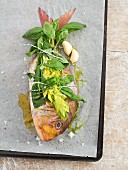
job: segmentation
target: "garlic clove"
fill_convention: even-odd
[[[64,49],[64,52],[69,56],[71,54],[72,50],[72,46],[68,41],[64,41],[63,40],[62,45]]]
[[[73,63],[77,62],[79,58],[79,53],[74,49],[72,49],[71,58],[70,56],[70,61]]]

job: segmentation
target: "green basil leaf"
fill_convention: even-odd
[[[46,101],[46,100],[43,96],[37,99],[32,98],[32,101],[35,108],[37,108],[43,105]]]
[[[54,50],[52,51],[54,55],[60,58],[61,59],[57,59],[62,63],[63,63],[63,64],[65,67],[69,65],[69,63],[67,59],[59,53],[56,51]]]
[[[55,30],[54,30],[52,25],[50,23],[46,22],[44,24],[43,31],[48,38],[50,39],[54,39],[55,37]]]
[[[35,75],[32,73],[27,73],[27,76],[30,78],[28,79],[35,78]]]
[[[22,37],[23,38],[29,39],[32,40],[38,40],[41,36],[41,35],[45,34],[43,32],[43,28],[41,27],[37,27],[33,28],[27,31]]]
[[[41,75],[40,65],[39,67],[37,64],[35,72],[35,80],[36,82],[40,81]]]
[[[52,24],[53,28],[55,31],[56,32],[58,30],[59,26],[59,19],[58,21],[57,19],[53,21]]]
[[[46,35],[44,35],[43,38],[43,49],[46,50],[44,49],[49,49],[50,47],[49,39],[48,39]]]
[[[48,85],[46,86],[52,86],[56,84],[57,80],[54,76],[53,78],[46,79],[46,80],[42,82]]]
[[[86,25],[78,22],[72,22],[68,23],[62,27],[61,31],[66,29],[66,31],[67,29],[69,33],[75,31],[82,29],[82,28],[86,27]]]
[[[60,77],[59,85],[61,86],[65,86],[65,85],[69,84],[74,81],[74,76],[72,75],[68,75],[66,76],[63,78],[64,77]]]
[[[29,57],[31,56],[39,50],[35,49],[32,51],[25,54]]]
[[[48,60],[47,63],[43,64],[45,66],[52,68],[56,70],[62,70],[66,67],[57,59],[51,58],[53,59]]]
[[[60,91],[72,100],[75,101],[83,101],[85,104],[86,101],[81,97],[74,94],[74,93],[70,88],[66,87],[62,87],[60,90]]]
[[[68,34],[68,30],[64,30],[62,31],[61,31],[58,33],[56,38],[57,44],[61,43],[67,38]]]
[[[44,104],[46,101],[46,100],[43,96],[43,90],[42,92],[41,88],[38,87],[40,87],[39,84],[33,84],[31,93],[32,95],[32,101],[35,108],[37,108]]]
[[[37,42],[33,44],[35,45],[33,46],[32,45],[29,52],[31,52],[36,49],[38,48],[33,47],[35,46],[37,46]]]
[[[42,49],[43,45],[43,39],[44,38],[40,37],[37,42],[37,47]]]

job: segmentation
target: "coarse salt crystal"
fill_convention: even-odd
[[[5,126],[7,123],[7,121],[4,121]]]
[[[22,76],[22,80],[23,79],[26,77]]]
[[[23,75],[26,75],[28,73],[25,71],[24,70]]]
[[[71,132],[67,135],[71,138],[72,138],[76,135],[72,132]]]
[[[2,70],[1,73],[2,74],[5,72]]]
[[[27,140],[27,144],[30,144],[29,140],[28,142]]]
[[[25,56],[24,58],[24,62],[27,60]]]
[[[40,141],[38,141],[38,145],[41,146],[42,146],[42,142]]]
[[[83,14],[85,15],[85,11]]]
[[[65,139],[61,138],[59,140],[60,143],[64,142],[64,140]]]
[[[40,139],[37,135],[36,140],[39,141],[40,141]]]
[[[84,146],[84,143],[82,143],[82,146]]]
[[[17,87],[19,87],[19,84],[17,84]]]

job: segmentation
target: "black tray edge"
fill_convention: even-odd
[[[104,126],[104,113],[105,97],[105,84],[106,80],[105,82],[106,78],[106,56],[107,40],[107,20],[108,4],[108,0],[105,0],[105,6],[104,21],[104,37],[103,52],[102,70],[101,86],[101,90],[100,103],[100,108],[99,123],[98,138],[97,154],[97,155],[96,161],[98,161],[102,158],[103,152],[103,142]],[[102,137],[101,135],[102,133]]]
[[[106,55],[107,37],[107,18],[108,4],[108,0],[105,0],[105,4],[104,19],[104,35],[103,52],[102,68],[101,83],[101,87],[100,104],[100,108],[99,113],[100,111],[99,118],[98,134],[97,149],[97,156],[96,158],[92,157],[84,157],[68,155],[54,154],[46,154],[32,153],[24,152],[8,151],[0,150],[0,157],[11,157],[26,158],[30,158],[34,159],[35,158],[39,158],[55,160],[62,160],[77,161],[81,161],[94,162],[98,161],[102,158],[103,152],[103,142],[104,124],[104,113],[105,95],[105,87],[106,69]]]

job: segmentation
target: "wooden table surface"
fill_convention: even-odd
[[[57,169],[66,170],[112,170],[110,169],[117,170],[128,170],[128,0],[108,0],[108,31],[107,35],[108,40],[107,45],[107,64],[106,87],[106,91],[105,114],[105,119],[104,142],[104,150],[102,159],[100,161],[93,163],[80,162],[64,161],[53,160],[35,159],[8,158],[2,157],[0,159],[0,170],[54,170],[52,169],[59,170]]]

